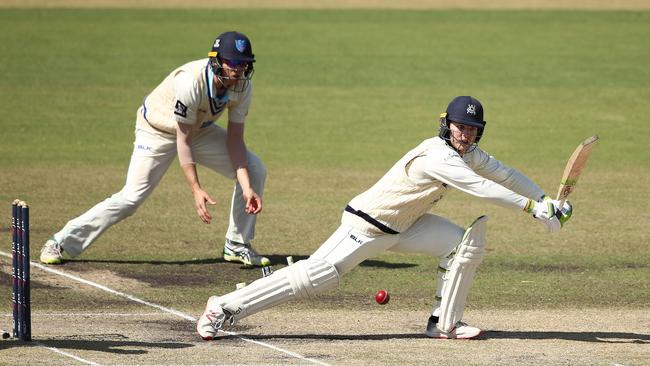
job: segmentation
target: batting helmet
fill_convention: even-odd
[[[244,64],[245,70],[241,77],[236,78],[238,82],[235,85],[235,91],[244,91],[252,77],[254,70],[253,64],[256,58],[252,52],[252,44],[246,35],[235,31],[229,31],[221,34],[216,38],[208,55],[213,72],[223,83],[230,78],[224,75],[223,71],[223,61],[226,59],[227,63],[240,64]]]
[[[450,102],[445,112],[440,115],[440,121],[439,136],[446,141],[450,141],[450,129],[449,124],[452,122],[472,126],[478,128],[477,135],[474,142],[475,146],[478,143],[482,136],[486,122],[484,119],[484,114],[483,107],[478,100],[470,96],[458,96]]]

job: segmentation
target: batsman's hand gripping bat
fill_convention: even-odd
[[[594,135],[583,141],[575,150],[569,159],[565,167],[561,182],[559,188],[556,200],[560,201],[559,207],[563,207],[562,206],[569,195],[573,190],[582,171],[598,138],[598,136]]]

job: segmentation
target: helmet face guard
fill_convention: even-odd
[[[452,122],[462,124],[466,123],[461,122],[453,121],[448,118],[448,114],[445,112],[440,115],[439,137],[446,141],[449,145],[453,147],[451,143],[451,134],[450,123]],[[480,140],[483,134],[484,126],[480,127],[476,126],[472,124],[466,124],[470,126],[477,127],[477,134],[474,141],[465,153],[468,153],[472,151],[477,147]]]
[[[254,72],[253,64],[255,61],[255,56],[252,52],[252,46],[248,37],[241,33],[233,31],[221,33],[215,40],[211,50],[208,54],[210,65],[214,74],[224,86],[229,84],[234,80],[236,81],[231,89],[236,92],[243,92],[248,86]],[[243,68],[243,73],[236,73],[240,76],[232,77],[228,75],[228,69],[238,69]]]
[[[477,146],[483,134],[486,122],[483,118],[483,108],[480,102],[476,99],[470,96],[460,96],[453,99],[448,106],[446,111],[440,115],[439,137],[446,141],[452,148],[450,123],[452,122],[477,128],[477,134],[473,143],[465,153],[473,151]]]
[[[210,52],[209,56],[211,56],[209,59],[213,74],[218,78],[222,85],[228,85],[233,80],[237,81],[231,89],[235,92],[243,92],[248,86],[254,72],[253,62],[245,62],[241,63],[245,69],[243,73],[241,73],[239,77],[231,77],[227,75],[227,71],[224,68],[224,60],[216,54],[212,56],[213,52]]]

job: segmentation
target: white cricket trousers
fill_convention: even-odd
[[[406,230],[396,235],[387,234],[375,237],[369,237],[346,225],[341,225],[330,237],[311,257],[321,259],[335,266],[340,276],[347,273],[366,259],[374,257],[384,251],[406,252],[426,254],[438,258],[438,265],[435,296],[432,308],[432,315],[438,315],[446,273],[452,264],[456,247],[460,244],[466,230],[443,217],[431,214],[425,214]]]
[[[134,213],[137,209],[154,190],[177,155],[176,136],[158,134],[136,128],[134,147],[124,187],[119,191],[78,217],[69,221],[62,230],[54,235],[55,239],[71,257],[77,256],[86,249],[107,229]],[[227,130],[214,124],[207,127],[191,140],[191,147],[195,162],[211,169],[225,177],[235,180],[236,176],[226,146]],[[242,188],[236,180],[232,198],[229,223],[226,238],[241,243],[249,243],[254,237],[255,231],[256,215],[250,215],[245,212],[245,203],[242,197]],[[258,157],[251,152],[247,151],[249,175],[253,189],[262,197],[266,176],[266,168]]]
[[[388,234],[375,237],[369,237],[346,225],[341,225],[310,257],[321,259],[335,266],[340,276],[349,272],[360,263],[385,251],[420,253],[440,258],[440,265],[446,267],[449,255],[460,242],[466,230],[443,217],[431,214],[425,214],[406,230],[398,234]]]
[[[442,217],[430,214],[425,214],[406,230],[398,234],[369,237],[347,225],[343,224],[306,260],[279,270],[266,277],[257,280],[245,287],[219,297],[217,301],[209,301],[208,306],[215,311],[219,305],[236,315],[234,319],[238,320],[298,297],[311,296],[332,287],[333,281],[339,284],[339,278],[333,279],[333,275],[339,277],[349,272],[361,262],[387,250],[403,252],[415,252],[428,254],[440,258],[440,267],[446,271],[453,260],[451,254],[463,238],[464,229]],[[436,298],[433,305],[432,314],[438,309],[444,281],[441,275],[444,271],[438,271]],[[306,269],[313,269],[320,267],[320,271],[310,272]],[[328,266],[335,266],[335,270],[327,271]],[[315,267],[309,264],[316,263]],[[323,266],[324,261],[328,265]]]

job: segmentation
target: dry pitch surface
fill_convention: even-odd
[[[195,308],[175,313],[166,308],[155,308],[155,303],[145,304],[124,297],[131,289],[137,294],[138,283],[111,273],[87,271],[77,272],[62,266],[63,271],[109,287],[116,286],[119,294],[111,293],[35,267],[34,276],[52,286],[83,294],[94,293],[92,303],[82,306],[98,309],[94,312],[63,308],[53,312],[39,311],[36,305],[33,316],[34,342],[27,345],[14,340],[0,340],[0,363],[13,365],[70,364],[344,364],[395,364],[586,365],[647,365],[650,353],[650,319],[646,310],[600,309],[519,311],[497,310],[467,311],[465,319],[488,330],[483,339],[472,341],[454,341],[432,340],[422,336],[428,310],[403,312],[395,300],[386,306],[363,307],[358,311],[308,310],[283,306],[246,319],[218,341],[202,342],[195,333],[193,320],[202,309]],[[313,1],[285,0],[271,1],[253,0],[233,2],[198,0],[159,0],[155,1],[105,0],[0,0],[0,7],[234,7],[252,6],[270,8],[378,8],[427,9],[450,8],[532,9],[650,10],[650,1],[553,0],[539,1],[497,0],[492,1],[446,0],[414,1],[351,0]],[[0,255],[1,273],[5,279],[10,271],[9,259]],[[0,326],[4,329],[10,328],[11,316],[0,312]]]
[[[467,341],[431,340],[422,335],[428,311],[400,311],[399,302],[394,301],[385,306],[361,306],[360,311],[339,311],[335,309],[323,311],[298,310],[282,306],[248,318],[215,341],[205,342],[199,339],[194,329],[194,320],[200,309],[187,312],[176,311],[153,303],[143,303],[122,289],[142,290],[133,280],[120,281],[113,272],[77,271],[57,267],[57,274],[36,265],[34,276],[42,286],[60,286],[65,297],[75,293],[82,299],[93,298],[95,303],[83,305],[91,311],[65,309],[51,312],[35,311],[33,315],[34,342],[26,344],[13,340],[0,341],[0,359],[2,364],[23,365],[79,364],[154,364],[177,365],[202,364],[388,364],[505,365],[647,365],[650,321],[645,310],[602,309],[543,311],[484,310],[467,312],[464,319],[487,330],[482,339]],[[8,259],[1,256],[3,277],[8,276]],[[111,293],[105,288],[97,288],[96,283],[121,289]],[[3,327],[10,322],[10,313],[1,314]],[[77,278],[93,278],[92,282],[81,283]],[[76,277],[63,277],[62,272]]]
[[[34,342],[27,344],[14,340],[0,341],[0,363],[18,365],[83,364],[154,364],[177,365],[212,364],[315,364],[320,365],[365,364],[529,365],[647,365],[650,321],[645,310],[601,309],[519,311],[497,309],[466,312],[465,320],[486,329],[486,334],[477,340],[434,340],[424,337],[423,330],[428,316],[426,307],[419,311],[401,311],[399,301],[395,300],[385,306],[361,304],[358,311],[340,311],[333,307],[316,311],[285,305],[248,318],[215,341],[205,343],[195,334],[194,321],[202,309],[175,310],[149,302],[145,303],[132,294],[146,291],[144,283],[124,278],[111,271],[75,270],[73,266],[58,267],[53,271],[35,264],[33,278],[36,287],[59,287],[61,295],[49,301],[62,304],[51,311],[40,311],[37,303],[33,315]],[[0,259],[2,279],[10,277],[10,260],[3,254]],[[11,321],[10,313],[0,313],[2,327],[7,328]]]
[[[238,335],[226,335],[218,341],[204,342],[197,340],[192,323],[175,316],[145,309],[141,313],[123,314],[34,314],[34,323],[39,335],[38,343],[26,347],[14,341],[4,341],[0,353],[3,363],[15,365],[70,364],[155,364],[178,365],[201,364],[360,364],[529,365],[646,365],[649,336],[643,334],[648,328],[647,316],[639,312],[573,311],[550,314],[546,312],[469,312],[467,318],[489,329],[484,340],[461,341],[431,340],[422,335],[424,313],[398,313],[396,303],[390,311],[339,312],[334,310],[322,312],[270,310],[263,315],[250,318],[234,330]],[[58,354],[47,346],[70,355]],[[73,359],[72,355],[87,362]]]

